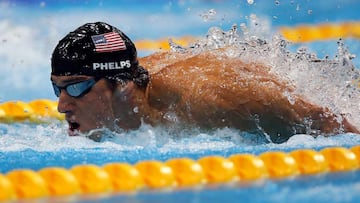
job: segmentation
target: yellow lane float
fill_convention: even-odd
[[[234,163],[238,176],[243,180],[254,180],[268,177],[267,169],[265,164],[263,160],[256,156],[251,154],[233,154],[235,155],[231,155],[228,159]]]
[[[298,174],[298,166],[295,159],[290,155],[284,152],[276,151],[270,151],[272,152],[266,152],[262,153],[259,157],[263,160],[267,168],[267,171],[269,175],[269,177],[274,178],[282,178],[290,176],[293,176]]]
[[[206,183],[206,180],[205,173],[202,166],[197,162],[189,158],[177,158],[166,161],[166,165],[170,166],[174,174],[179,187],[183,187],[200,186]]]
[[[0,108],[4,111],[5,115],[3,121],[8,122],[20,122],[28,119],[33,120],[35,115],[33,110],[29,104],[25,102],[19,101],[9,101],[0,104]]]
[[[89,164],[84,164],[86,165],[81,165],[75,166],[70,169],[70,171],[75,177],[79,183],[81,193],[84,194],[92,194],[90,195],[99,194],[106,194],[112,192],[113,188],[112,189],[112,184],[110,179],[110,175],[102,168],[98,166]]]
[[[20,170],[13,170],[6,174],[6,176],[10,181],[14,187],[15,192],[17,196],[17,199],[35,199],[47,197],[49,193],[46,183],[39,173],[37,173],[34,171],[27,169],[22,170],[18,169]]]
[[[64,196],[75,195],[80,193],[80,188],[79,183],[76,178],[75,175],[70,172],[70,171],[63,168],[57,167],[47,167],[49,168],[44,168],[39,171],[40,176],[44,179],[47,184],[48,190],[50,195],[56,197],[60,197]]]
[[[298,149],[300,150],[295,150],[290,153],[290,154],[295,160],[298,164],[298,168],[300,173],[305,175],[308,174],[315,174],[327,171],[328,169],[328,164],[323,154],[311,149]]]
[[[330,171],[345,171],[354,170],[359,168],[358,158],[354,152],[348,149],[341,147],[335,147],[331,148],[326,148],[320,151],[320,153],[324,155],[326,160],[328,161],[328,166]]]
[[[137,191],[141,189],[145,186],[143,179],[143,178],[140,173],[134,166],[127,163],[109,163],[105,165],[104,164],[103,169],[109,174],[114,192],[132,192]]]
[[[151,189],[167,189],[172,188],[177,185],[176,184],[176,180],[174,174],[172,170],[169,166],[162,162],[155,160],[147,160],[149,161],[144,161],[138,162],[135,166],[142,176],[147,187]]]
[[[32,122],[36,123],[47,122],[48,119],[64,120],[64,115],[59,113],[57,110],[57,102],[52,100],[44,99],[37,99],[29,102],[17,101],[9,101],[0,103],[0,122],[6,123],[19,122]]]
[[[15,194],[15,190],[11,182],[10,183],[10,179],[5,176],[1,174],[0,175],[0,202],[6,201],[10,201],[15,200],[17,195]]]
[[[40,118],[50,118],[63,119],[64,117],[64,115],[59,113],[57,110],[57,102],[47,99],[36,99],[38,100],[33,100],[29,102],[28,103],[33,110],[33,111],[39,119]]]
[[[238,179],[238,176],[236,172],[235,165],[232,161],[223,157],[219,156],[207,156],[200,158],[198,161],[199,163],[202,167],[205,173],[205,177],[206,177],[208,183],[214,183],[214,184],[230,182],[234,181]]]

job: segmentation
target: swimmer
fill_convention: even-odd
[[[353,126],[341,115],[335,115],[327,108],[310,103],[300,96],[293,93],[294,89],[286,81],[282,81],[270,72],[270,68],[263,64],[252,62],[245,62],[235,58],[230,58],[223,54],[221,49],[194,54],[170,52],[159,52],[143,58],[138,59],[135,45],[125,34],[115,27],[102,22],[84,24],[64,37],[54,49],[51,60],[52,71],[51,80],[56,95],[59,99],[58,104],[58,111],[64,114],[69,126],[69,135],[88,134],[91,139],[101,140],[101,135],[88,133],[101,129],[108,129],[112,131],[122,130],[127,131],[137,129],[144,123],[154,126],[163,126],[167,128],[180,129],[195,127],[204,130],[210,130],[228,127],[268,137],[275,143],[280,143],[285,141],[295,134],[328,135],[348,132],[359,133],[358,129]],[[292,95],[292,102],[284,93]]]

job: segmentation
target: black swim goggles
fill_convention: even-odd
[[[84,95],[90,91],[90,90],[96,83],[99,79],[91,78],[91,79],[83,81],[72,83],[62,87],[58,86],[53,82],[52,83],[53,88],[56,96],[59,97],[61,93],[61,90],[66,90],[67,94],[73,97],[80,97]]]

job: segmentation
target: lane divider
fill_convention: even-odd
[[[64,120],[64,115],[59,113],[57,110],[57,102],[52,100],[44,99],[37,99],[29,102],[17,101],[9,101],[0,103],[0,122],[4,123],[21,122],[27,122],[38,123],[47,122],[53,120],[53,119]]]
[[[170,39],[175,43],[181,46],[186,47],[190,45],[191,43],[196,41],[196,38],[191,36],[182,36],[184,37],[174,38],[170,38],[172,37],[166,38],[164,38],[156,40],[139,40],[135,41],[135,45],[138,50],[146,51],[150,51],[169,50],[170,48],[169,41]]]
[[[125,163],[108,163],[102,166],[88,164],[76,165],[69,169],[58,167],[48,167],[36,171],[28,169],[15,169],[5,174],[0,174],[0,201],[50,199],[70,199],[74,200],[83,198],[88,196],[100,198],[106,197],[111,195],[134,194],[144,191],[153,190],[157,191],[165,190],[169,191],[180,188],[192,189],[225,184],[230,184],[234,187],[245,182],[268,179],[279,180],[296,176],[314,175],[331,172],[347,172],[359,169],[360,159],[360,145],[349,148],[337,147],[330,147],[317,151],[310,149],[300,149],[287,153],[279,151],[273,151],[265,152],[259,155],[247,154],[235,154],[228,157],[216,156],[205,156],[196,160],[188,158],[175,158],[163,162],[155,160],[144,160],[132,165]]]
[[[288,27],[284,26],[279,28],[280,33],[282,34],[285,39],[294,43],[303,43],[324,40],[330,40],[334,39],[337,40],[341,38],[343,39],[348,38],[353,38],[360,39],[360,22],[343,22],[341,23],[325,23],[314,25],[310,25],[304,24],[296,26]]]

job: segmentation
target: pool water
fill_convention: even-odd
[[[294,27],[300,24],[316,25],[322,23],[339,24],[343,22],[357,22],[360,17],[356,8],[360,6],[360,2],[351,0],[341,1],[271,1],[267,2],[253,1],[165,1],[153,2],[138,0],[136,1],[88,1],[84,3],[72,1],[0,1],[0,29],[3,33],[0,37],[0,57],[2,64],[0,71],[0,102],[15,100],[26,102],[41,98],[56,100],[49,80],[51,51],[61,37],[71,30],[86,22],[95,21],[105,21],[117,26],[136,42],[145,39],[155,41],[171,38],[175,39],[187,36],[198,39],[196,49],[181,45],[185,49],[195,52],[202,52],[204,43],[209,43],[209,36],[213,36],[211,43],[214,47],[206,46],[211,50],[218,46],[247,46],[247,52],[243,52],[239,49],[226,49],[228,54],[241,57],[245,60],[259,60],[270,64],[274,73],[293,82],[297,92],[315,103],[325,105],[335,112],[344,112],[356,126],[360,126],[360,115],[359,59],[352,56],[360,54],[359,38],[331,39],[301,43],[287,43],[277,34],[282,26]],[[84,164],[93,164],[101,166],[107,163],[122,162],[133,164],[145,160],[155,160],[164,161],[180,157],[188,157],[194,160],[213,155],[227,157],[231,155],[249,153],[257,156],[268,151],[279,151],[290,152],[297,149],[313,149],[319,151],[328,147],[341,147],[350,148],[360,144],[360,136],[356,134],[340,134],[330,137],[321,136],[314,138],[308,135],[295,135],[286,142],[281,144],[270,143],[266,138],[258,138],[249,133],[227,128],[205,133],[195,130],[181,132],[181,136],[175,137],[164,129],[143,125],[138,130],[128,133],[109,134],[102,142],[95,142],[84,137],[68,137],[66,123],[55,119],[50,122],[39,124],[26,122],[0,123],[0,172],[4,174],[17,169],[29,169],[37,171],[46,167],[57,166],[67,168]],[[247,183],[238,182],[234,184],[207,185],[202,188],[155,190],[145,190],[133,195],[116,194],[98,199],[86,197],[75,200],[79,202],[231,202],[247,201],[252,202],[358,202],[360,198],[360,171],[354,171],[321,173],[317,175],[301,176],[255,181]],[[236,42],[230,42],[229,35],[218,37],[216,30],[229,34],[234,24],[237,25]],[[139,56],[145,56],[158,50],[143,48],[139,50]],[[310,63],[314,59],[320,59],[321,63]],[[256,43],[264,39],[266,44]]]

